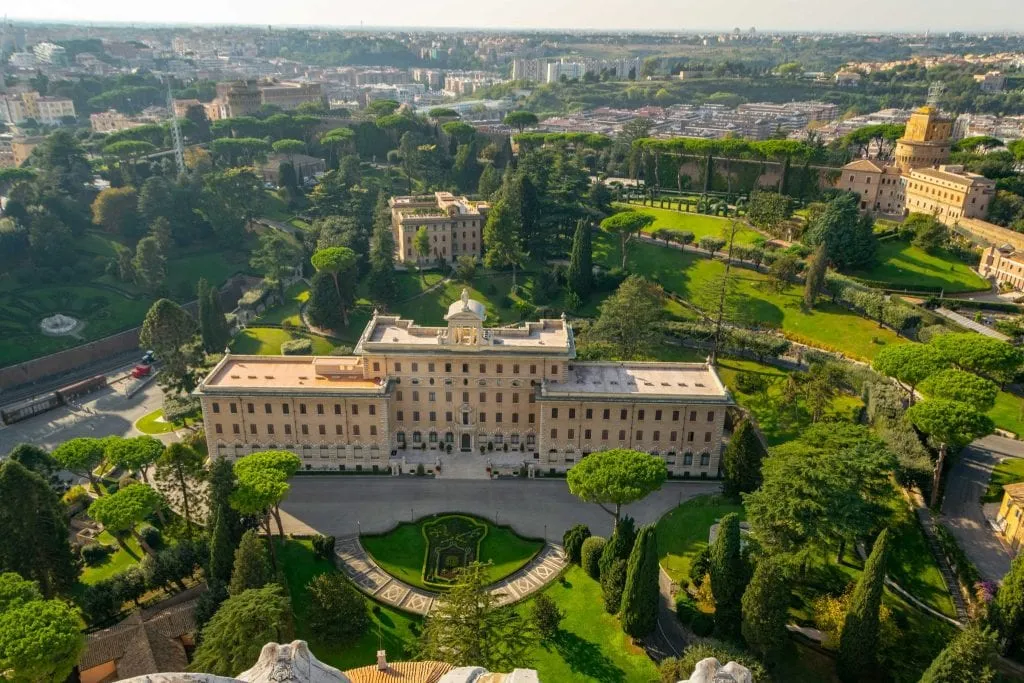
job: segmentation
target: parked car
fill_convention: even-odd
[[[152,366],[147,364],[141,364],[134,367],[131,373],[131,376],[138,379],[149,375],[152,371]]]
[[[148,350],[144,355],[141,362],[147,365],[151,365],[154,360],[154,351]]]

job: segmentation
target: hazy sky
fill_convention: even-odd
[[[718,2],[703,0],[431,0],[160,0],[15,0],[0,4],[0,11],[15,19],[125,22],[337,25],[512,28],[627,29],[729,29],[733,27],[788,30],[840,30],[1024,31],[1024,0],[733,0]]]

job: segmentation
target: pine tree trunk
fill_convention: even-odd
[[[279,506],[274,506],[273,510],[273,514],[278,530],[279,537],[283,542],[284,538],[283,527],[281,518],[280,514],[280,510]]]
[[[186,523],[187,536],[191,539],[192,533],[192,524],[184,472],[179,466],[177,472],[182,500],[182,505],[184,516]]]
[[[151,556],[155,556],[155,550],[150,546],[148,544],[142,536],[137,530],[133,529],[131,533],[136,540],[140,546],[147,554]]]
[[[276,551],[274,547],[273,536],[270,524],[270,514],[269,511],[263,516],[262,524],[265,530],[272,570],[276,577],[278,569],[276,555]]]

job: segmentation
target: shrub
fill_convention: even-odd
[[[80,485],[74,485],[62,497],[63,502],[70,507],[79,504],[86,504],[92,499],[84,486]]]
[[[557,606],[551,598],[544,593],[540,593],[533,601],[532,610],[532,617],[535,625],[543,640],[550,640],[557,635],[561,622],[565,615]]]
[[[627,572],[627,562],[623,559],[614,559],[603,572],[601,578],[601,585],[605,610],[610,614],[618,614],[622,601],[622,596],[625,585]]]
[[[103,563],[108,556],[112,553],[113,549],[109,546],[97,543],[89,543],[81,548],[81,554],[83,562],[90,567]]]
[[[759,373],[743,371],[737,374],[736,379],[736,388],[741,392],[747,394],[757,394],[764,390],[767,386],[767,381],[763,375]]]
[[[281,353],[284,355],[312,355],[312,340],[305,338],[300,338],[287,341],[281,344]]]
[[[697,587],[701,586],[705,577],[710,570],[710,548],[706,547],[700,550],[690,567],[689,576],[692,583]]]
[[[700,637],[708,637],[714,629],[714,620],[713,615],[703,612],[694,599],[684,592],[680,592],[676,598],[676,614],[679,621],[696,635]]]
[[[89,623],[95,625],[101,624],[110,620],[119,613],[121,605],[120,601],[112,581],[106,580],[87,586],[84,590],[81,601],[83,611]]]
[[[563,545],[568,561],[578,565],[581,563],[581,556],[582,546],[584,542],[591,534],[589,527],[583,524],[577,524],[566,531],[563,536]]]
[[[417,465],[416,471],[416,475],[419,476],[425,476],[425,469],[424,465],[421,463]]]
[[[140,534],[145,542],[154,550],[160,548],[163,542],[161,531],[151,525],[143,525],[139,531]]]
[[[317,534],[312,540],[313,549],[317,557],[331,562],[333,557],[335,542],[335,537],[330,535],[325,536]]]
[[[332,348],[329,355],[334,356],[350,356],[353,352],[353,347],[346,345],[339,345]]]
[[[110,579],[114,587],[115,592],[121,602],[126,602],[131,601],[137,604],[139,599],[146,593],[147,588],[145,576],[141,568],[137,566],[133,566],[118,574]]]
[[[583,542],[581,550],[581,566],[592,579],[599,580],[600,576],[600,559],[606,542],[605,538],[598,536],[590,536]]]

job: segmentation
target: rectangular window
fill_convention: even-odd
[[[400,410],[398,411],[397,412],[396,417],[397,421],[401,422],[404,421],[404,411]]]
[[[324,415],[324,408],[323,404],[317,404],[317,414],[320,415]]]
[[[535,414],[533,413],[529,413],[528,416],[528,423],[530,424],[534,424],[535,420]]]
[[[396,401],[402,401],[403,399],[403,393],[401,390],[397,390],[396,393]]]
[[[215,431],[218,435],[223,433],[223,429],[221,424],[216,424],[215,427]]]
[[[299,407],[299,411],[301,415],[306,415],[307,413],[306,404],[302,403],[300,403]]]
[[[373,370],[376,372],[380,370],[380,366],[379,362],[374,362],[373,365]]]
[[[435,371],[435,363],[429,361],[428,366],[428,372],[430,373],[434,373]]]
[[[247,413],[252,414],[254,413],[254,404],[252,403],[247,403]]]
[[[660,431],[656,430],[653,433],[653,441],[657,442],[660,441]]]
[[[464,391],[462,395],[462,402],[464,403],[468,403],[469,401],[469,392]]]
[[[697,417],[697,412],[694,410],[690,412],[690,416],[689,417],[690,421],[696,421]]]
[[[715,412],[710,410],[707,414],[707,421],[709,422],[713,422],[715,418]]]
[[[584,434],[584,439],[590,440],[591,436],[591,430],[589,429],[585,429]]]
[[[334,414],[337,415],[341,415],[342,413],[342,405],[337,403],[333,405]]]
[[[285,435],[291,435],[292,431],[291,425],[289,424],[285,424],[284,427],[284,431]]]
[[[700,464],[703,466],[708,466],[710,463],[710,454],[706,453],[701,454]]]
[[[624,429],[619,431],[619,435],[618,437],[620,441],[625,441],[626,437],[626,433]]]
[[[531,364],[530,367],[530,373],[531,375],[535,375],[536,373],[536,366],[535,364]]]
[[[559,367],[558,364],[553,364],[551,367],[551,374],[553,375],[557,375]]]
[[[419,392],[415,389],[412,393],[412,400],[417,403],[420,399]]]
[[[257,428],[256,424],[250,424],[250,433],[254,435],[257,433]]]
[[[240,434],[240,425],[234,423],[233,428],[233,433],[237,435]]]
[[[519,420],[519,414],[517,413],[513,413],[512,416],[512,423],[517,424],[518,424]]]
[[[675,442],[677,438],[677,432],[675,431],[671,431],[670,434],[670,442]]]
[[[589,408],[585,410],[585,418],[589,420],[593,418],[593,410]]]
[[[376,405],[374,404],[370,404],[368,408],[370,416],[376,415]]]
[[[496,393],[496,397],[495,399],[496,403],[502,403],[503,401],[503,395],[500,391]]]
[[[654,419],[659,422],[662,418],[662,411],[660,410],[656,410],[655,413],[655,417]]]
[[[445,416],[445,417],[446,422],[450,422],[449,423],[453,421],[453,413],[450,411],[446,411]]]
[[[343,434],[343,429],[341,424],[335,426],[335,434],[339,436]]]
[[[268,435],[273,435],[274,433],[274,426],[273,424],[269,424],[268,426],[267,424],[267,431]]]
[[[501,412],[497,412],[496,414],[495,412],[495,423],[501,423],[502,421],[503,414]]]
[[[575,408],[570,408],[569,411],[569,418],[574,420],[576,416],[576,412]]]
[[[517,364],[513,364],[512,369],[512,373],[516,375],[519,374],[519,364],[515,363]]]
[[[445,392],[445,401],[449,403],[453,401],[453,396],[452,392],[448,391],[449,392]]]
[[[301,432],[304,436],[309,434],[308,425],[304,424],[302,425],[301,426]]]
[[[693,461],[693,455],[689,453],[685,453],[687,454],[684,454],[683,463],[685,465],[692,465]]]
[[[637,413],[637,420],[639,421],[643,421],[645,416],[645,412],[643,409],[639,409]]]
[[[552,408],[551,411],[551,416],[554,420],[558,418],[558,408]]]
[[[603,412],[603,419],[605,420],[609,420],[610,418],[610,409],[604,409]]]
[[[479,395],[479,402],[482,403],[486,403],[486,392],[480,392]]]
[[[620,412],[620,420],[626,420],[627,418],[627,409],[621,409]]]
[[[486,374],[486,364],[484,363],[480,363],[479,366],[479,372],[482,374]]]
[[[318,431],[320,435],[326,435],[326,426],[322,424],[318,426]]]
[[[557,429],[553,427],[550,431],[550,438],[555,439],[557,438]]]
[[[480,413],[479,414],[479,421],[482,423],[486,422],[486,413],[482,412]]]
[[[518,404],[519,402],[519,394],[517,393],[513,393],[512,396],[512,403],[514,404]]]
[[[430,391],[432,392],[428,392],[428,401],[431,402],[436,402],[436,392]]]
[[[353,425],[352,428],[352,433],[355,437],[360,435],[360,429],[359,425]]]
[[[601,435],[601,439],[604,440],[608,440],[608,430],[602,430]]]
[[[533,393],[529,393],[528,396],[528,403],[535,403],[535,396]]]
[[[414,372],[412,373],[418,372],[418,363],[416,362],[412,362],[411,365],[411,372]]]
[[[394,370],[396,373],[401,372],[402,368],[401,367],[401,363],[399,362],[395,362],[394,365]]]
[[[432,422],[436,422],[436,411],[430,411],[429,414],[429,420]]]
[[[290,412],[290,407],[288,403],[283,403],[282,406],[282,410],[283,414],[288,415]]]
[[[710,432],[705,432],[704,442],[707,443],[711,442],[712,433]]]
[[[419,422],[420,420],[420,412],[418,411],[413,411],[413,421],[415,422]]]
[[[463,363],[462,366],[462,371],[464,374],[469,372],[469,364],[467,363]]]
[[[352,408],[351,413],[353,415],[358,415],[359,413],[357,404],[354,404],[350,407]]]
[[[637,430],[636,435],[636,439],[639,441],[643,439],[643,431],[641,430]]]
[[[694,432],[690,431],[688,432],[687,433],[687,442],[693,442],[694,440]]]
[[[678,421],[679,419],[679,412],[678,410],[674,410],[672,414],[672,420],[674,421]]]
[[[212,408],[212,412],[216,414],[220,414],[220,408],[219,403],[215,402],[211,403]]]
[[[447,373],[451,373],[452,371],[452,365],[450,362],[446,362],[445,365],[445,372]]]
[[[571,429],[568,429],[568,433],[567,438],[571,440],[575,438],[574,435],[574,429],[569,428]]]

